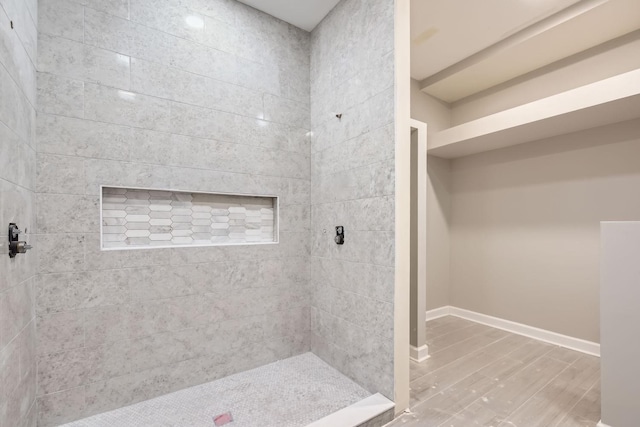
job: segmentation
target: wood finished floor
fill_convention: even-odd
[[[427,322],[427,340],[431,357],[423,363],[411,363],[411,413],[400,416],[387,426],[464,427],[470,426],[501,427],[595,427],[600,419],[600,359],[594,357],[451,316]]]

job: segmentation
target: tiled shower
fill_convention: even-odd
[[[234,0],[0,0],[0,216],[3,226],[16,222],[33,249],[12,259],[0,249],[0,426],[56,426],[311,352],[368,391],[393,399],[394,182],[394,2],[390,0],[342,0],[310,34]],[[345,245],[334,244],[335,226],[345,227]]]

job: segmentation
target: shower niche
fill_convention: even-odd
[[[102,186],[100,204],[101,244],[102,250],[109,250],[236,245],[273,244],[278,242],[278,197],[234,194],[193,192],[169,190]]]

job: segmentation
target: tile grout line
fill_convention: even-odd
[[[78,3],[79,6],[83,7],[83,40],[81,41],[61,35],[53,34],[38,30],[37,35],[41,34],[50,38],[58,38],[75,43],[96,49],[114,53],[120,55],[177,70],[191,74],[260,93],[265,93],[309,107],[311,102],[307,103],[295,99],[284,96],[280,93],[276,93],[262,89],[257,89],[245,86],[239,83],[230,82],[221,78],[199,73],[157,60],[147,59],[133,55],[129,52],[127,53],[86,42],[86,8],[101,14],[109,15],[112,18],[128,21],[134,26],[140,26],[148,29],[177,39],[186,41],[242,60],[250,62],[256,65],[277,68],[279,73],[284,69],[280,64],[264,63],[229,52],[217,48],[191,39],[182,37],[174,34],[165,32],[160,29],[135,21]],[[305,66],[311,64],[304,64]]]
[[[169,131],[152,129],[145,127],[136,126],[129,124],[116,123],[107,121],[103,121],[89,118],[82,118],[56,113],[39,112],[41,116],[58,117],[74,121],[81,121],[97,123],[114,127],[126,128],[133,130],[141,130],[148,131],[165,135],[174,135],[192,138],[205,141],[211,141],[229,144],[246,146],[259,149],[273,151],[281,151],[287,153],[292,153],[299,154],[305,157],[310,157],[310,154],[305,151],[285,150],[278,148],[271,148],[260,145],[253,145],[235,141],[211,138],[189,134],[185,134]],[[308,130],[293,125],[275,122],[268,122],[276,125],[285,126],[294,130],[303,131]],[[80,156],[74,154],[73,156],[103,160],[120,161],[125,161],[127,160],[101,157]],[[38,74],[46,74],[59,77],[68,78],[52,73],[39,71]],[[234,116],[238,114],[217,110],[213,110]],[[81,82],[92,84],[93,83],[82,80],[67,78],[70,80],[75,80]],[[202,107],[192,104],[184,104],[200,108],[208,109],[206,107]],[[246,118],[252,118],[245,116],[239,116]],[[56,153],[48,153],[51,154],[58,154]]]

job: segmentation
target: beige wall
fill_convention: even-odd
[[[624,36],[552,64],[488,90],[461,100],[451,105],[451,125],[456,125],[539,99],[569,90],[626,72],[640,68],[640,30]]]
[[[426,304],[427,310],[449,305],[450,251],[449,227],[450,207],[450,161],[428,155],[427,164],[428,173],[427,194],[427,275]],[[428,136],[451,125],[451,112],[448,105],[420,91],[419,82],[411,80],[411,114],[413,119],[427,123]],[[411,200],[416,200],[418,196],[414,193]]]
[[[636,120],[533,143],[503,149],[458,159],[452,162],[451,283],[451,303],[455,306],[592,341],[599,341],[598,277],[599,251],[599,222],[607,220],[636,220],[640,218],[640,161],[640,121]]]
[[[633,196],[640,185],[640,165],[636,160],[640,154],[640,121],[632,121],[448,161],[429,156],[428,265],[427,301],[429,309],[447,304],[592,341],[599,342],[598,249],[598,223],[603,220],[640,220],[640,198]],[[441,102],[419,91],[419,82],[412,81],[412,117],[428,123],[430,134],[455,125],[640,67],[640,57],[634,54],[640,46],[640,30],[450,105]]]

